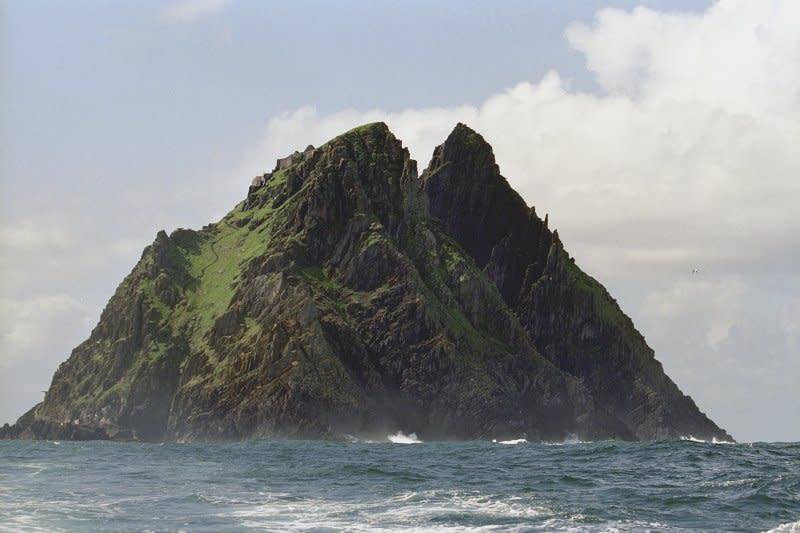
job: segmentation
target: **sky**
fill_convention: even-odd
[[[10,423],[42,398],[56,368],[91,331],[109,297],[160,229],[198,228],[221,217],[245,196],[251,177],[272,170],[276,158],[325,140],[362,123],[384,119],[423,168],[457,121],[465,122],[492,143],[500,170],[542,217],[546,213],[575,260],[608,288],[654,349],[668,374],[711,418],[740,441],[800,441],[800,31],[800,2],[793,0],[648,1],[361,2],[205,0],[162,2],[37,1],[11,0],[0,3],[0,421]]]

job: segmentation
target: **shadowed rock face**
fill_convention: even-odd
[[[398,429],[417,432],[423,439],[527,437],[531,439],[671,437],[689,433],[698,436],[720,433],[667,378],[626,316],[624,332],[593,297],[602,288],[576,268],[563,251],[557,238],[500,176],[489,147],[469,129],[460,125],[437,152],[423,182],[417,177],[416,164],[383,123],[358,127],[315,149],[311,147],[280,160],[273,172],[253,180],[247,197],[219,222],[195,231],[160,232],[113,295],[91,335],[58,369],[45,399],[0,435],[13,438],[176,440],[238,439],[265,436],[340,438],[345,435],[383,436]],[[591,373],[596,356],[613,350],[614,374]],[[639,396],[621,398],[610,389],[639,392],[642,375],[650,380]],[[648,395],[647,402],[637,412],[632,403]]]
[[[510,186],[500,174],[491,148],[481,136],[460,123],[444,143],[435,149],[431,163],[422,176],[432,215],[442,221],[447,231],[461,244],[500,291],[505,301],[519,319],[538,351],[563,371],[579,379],[591,392],[593,397],[640,439],[672,439],[687,435],[731,440],[730,436],[700,412],[690,397],[684,395],[665,373],[644,339],[601,284],[581,270],[565,251],[556,232],[551,232],[547,226]]]

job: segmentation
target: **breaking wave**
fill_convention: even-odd
[[[520,439],[514,439],[508,440],[498,441],[494,438],[492,442],[494,443],[506,445],[511,445],[524,444],[528,443],[527,439],[523,438],[518,438]]]
[[[800,533],[800,520],[795,522],[782,524],[774,528],[767,531],[766,533]]]
[[[543,516],[552,516],[552,510],[523,497],[504,498],[496,495],[484,495],[477,491],[437,490],[408,491],[388,497],[356,501],[333,502],[320,499],[310,499],[299,502],[287,494],[271,495],[262,502],[245,508],[221,514],[220,516],[233,518],[243,526],[249,528],[268,528],[276,530],[345,529],[349,531],[408,530],[452,531],[458,529],[447,523],[468,519],[474,526],[462,529],[474,531],[494,529],[487,522],[536,519]]]
[[[721,440],[714,437],[710,440],[705,440],[696,438],[691,435],[686,436],[681,436],[680,439],[682,441],[686,441],[698,443],[713,444],[737,444],[732,441]]]
[[[411,433],[407,435],[402,432],[403,431],[398,431],[397,433],[386,436],[389,442],[399,444],[418,444],[424,441],[419,440],[416,433]]]

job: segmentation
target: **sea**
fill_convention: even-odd
[[[800,443],[719,443],[693,440],[636,443],[611,441],[589,442],[530,443],[522,439],[508,441],[422,442],[415,436],[398,433],[376,443],[353,438],[348,442],[282,440],[257,440],[233,443],[138,443],[33,441],[0,441],[0,531],[425,531],[587,531],[741,531],[800,532]]]

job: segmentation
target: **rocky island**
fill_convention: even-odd
[[[218,222],[196,231],[184,229],[159,234],[112,296],[90,336],[59,366],[43,401],[0,433],[5,438],[160,440],[220,440],[278,436],[297,438],[341,438],[345,435],[382,436],[401,429],[428,439],[481,439],[526,437],[531,440],[594,439],[675,439],[685,435],[730,440],[666,375],[642,336],[602,285],[581,270],[565,250],[557,233],[507,184],[485,139],[463,124],[457,125],[420,176],[407,150],[382,122],[358,127],[324,144],[281,159],[272,172],[254,179],[246,198]]]

